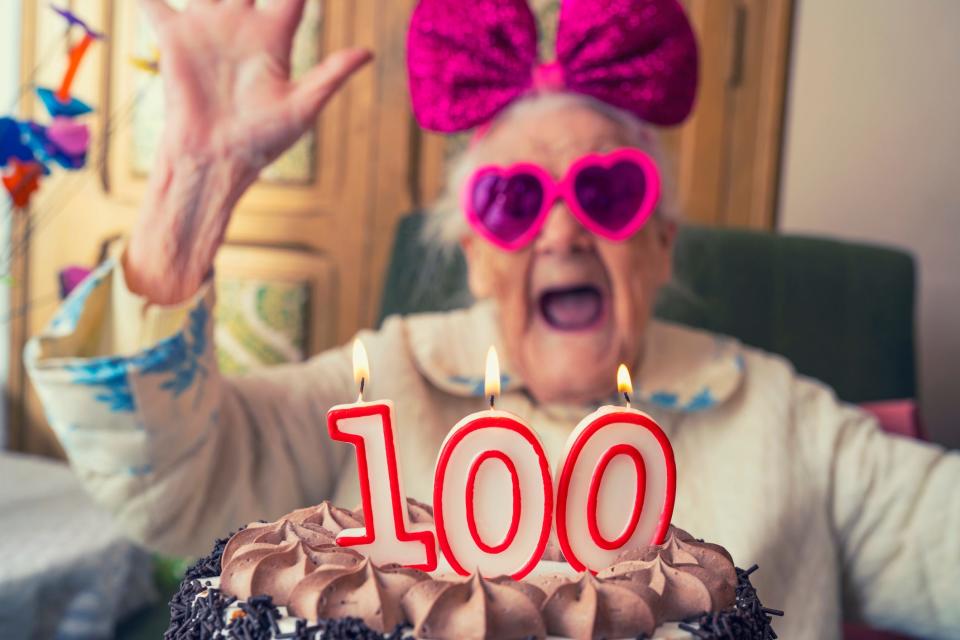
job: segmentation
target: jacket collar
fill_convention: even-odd
[[[648,327],[643,361],[638,373],[634,373],[634,403],[677,412],[697,412],[711,409],[727,401],[740,386],[744,373],[743,348],[737,340],[653,319]],[[485,355],[489,344],[494,344],[500,357],[503,395],[524,390],[524,382],[514,373],[498,330],[496,305],[491,301],[481,301],[466,309],[449,312],[413,315],[408,319],[407,326],[410,347],[418,370],[436,387],[453,395],[467,397],[483,397]],[[618,402],[612,391],[609,402]]]

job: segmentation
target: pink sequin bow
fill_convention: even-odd
[[[515,99],[533,90],[564,90],[584,94],[625,110],[654,125],[673,125],[681,122],[690,114],[697,90],[698,53],[695,35],[678,0],[561,0],[554,62],[539,64],[537,57],[537,24],[526,0],[421,0],[412,15],[407,44],[409,82],[414,114],[423,128],[441,132],[458,132],[486,123]]]

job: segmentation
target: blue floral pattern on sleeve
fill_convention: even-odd
[[[163,375],[167,378],[161,383],[160,388],[171,392],[174,397],[179,397],[196,382],[207,377],[208,371],[201,361],[209,345],[205,330],[210,317],[208,309],[201,303],[190,312],[187,327],[182,331],[160,342],[143,353],[128,357],[108,357],[94,358],[81,363],[67,365],[66,369],[72,373],[74,383],[98,388],[100,392],[94,396],[97,401],[106,404],[112,412],[132,412],[136,410],[136,403],[130,383],[130,373],[136,371],[144,375]]]

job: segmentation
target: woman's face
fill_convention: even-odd
[[[539,235],[524,249],[508,253],[473,233],[464,240],[471,290],[476,298],[492,297],[498,304],[501,330],[510,363],[523,378],[534,397],[541,402],[585,402],[607,397],[615,392],[615,373],[620,361],[634,368],[641,358],[642,340],[657,292],[671,277],[671,258],[675,225],[653,218],[631,238],[619,243],[598,238],[581,225],[562,200],[556,201]],[[604,152],[626,145],[619,125],[584,105],[574,103],[514,114],[491,129],[475,151],[478,163],[508,165],[522,161],[538,163],[558,179],[577,158],[592,152]]]

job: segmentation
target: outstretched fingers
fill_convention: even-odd
[[[295,32],[302,18],[304,12],[305,0],[271,0],[267,6],[267,10],[276,14],[284,30],[290,33]]]
[[[296,85],[290,97],[291,102],[290,106],[295,116],[305,122],[314,119],[325,103],[351,75],[372,59],[373,55],[371,51],[361,48],[354,48],[334,52],[307,73]]]

